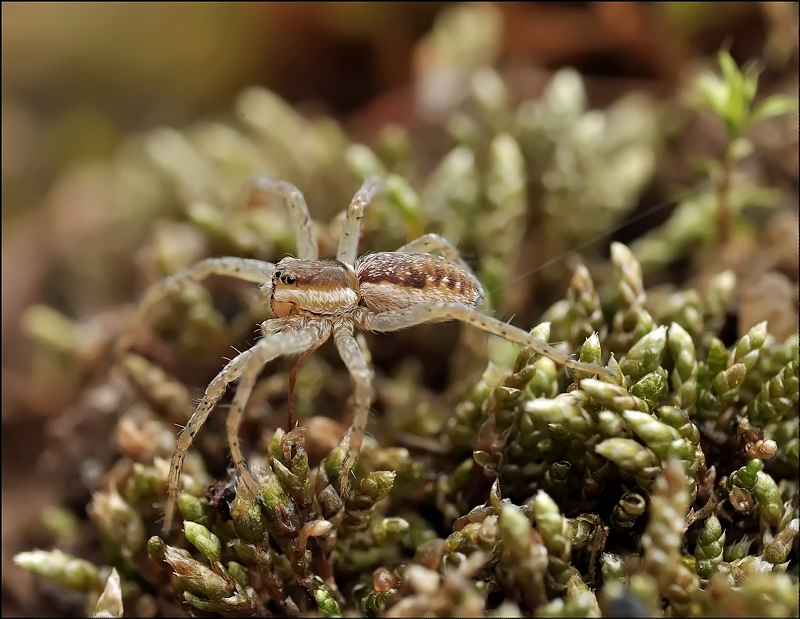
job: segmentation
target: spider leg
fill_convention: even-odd
[[[346,211],[346,216],[337,250],[337,260],[353,267],[356,260],[362,221],[366,207],[372,200],[381,188],[381,182],[378,177],[370,176],[365,179],[361,187],[356,193]]]
[[[265,193],[283,198],[287,206],[296,241],[298,258],[309,260],[318,260],[319,252],[316,233],[305,199],[301,191],[291,183],[261,175],[252,177],[249,181],[253,193]]]
[[[130,325],[123,332],[117,341],[115,351],[118,357],[124,353],[133,345],[136,334],[146,320],[152,308],[168,296],[179,292],[190,283],[200,281],[211,275],[227,276],[250,282],[261,284],[269,282],[275,267],[273,263],[259,260],[233,257],[206,258],[185,270],[175,274],[151,286],[145,293],[138,305],[136,313]]]
[[[230,384],[236,380],[240,380],[227,421],[227,433],[233,460],[239,472],[252,491],[257,494],[255,484],[245,468],[238,438],[238,431],[246,403],[263,365],[276,357],[301,353],[312,346],[321,338],[329,336],[329,330],[325,329],[326,323],[320,328],[316,325],[297,330],[292,330],[273,334],[260,340],[251,348],[241,353],[231,360],[210,383],[202,400],[179,436],[170,465],[167,499],[165,509],[164,531],[168,532],[172,525],[176,498],[180,483],[181,474],[186,454],[194,438]]]
[[[353,380],[355,401],[352,425],[341,442],[347,446],[347,450],[340,479],[340,491],[344,497],[347,493],[350,481],[350,475],[360,452],[367,425],[369,409],[373,399],[374,393],[372,384],[374,373],[353,335],[353,324],[349,321],[337,323],[334,328],[334,340],[340,356],[345,364]]]
[[[247,403],[251,395],[262,367],[269,359],[264,360],[264,354],[256,352],[246,366],[238,383],[226,423],[227,438],[231,453],[232,460],[238,472],[249,489],[254,495],[258,496],[260,492],[254,480],[246,468],[239,441],[239,430]],[[284,355],[295,354],[299,352],[303,352],[301,360],[305,358],[325,342],[331,333],[328,323],[321,322],[301,330],[281,332],[288,341],[277,346],[283,349],[277,354]],[[309,334],[313,338],[310,347],[304,344]],[[271,350],[268,354],[273,357],[277,355]]]
[[[420,324],[449,317],[473,325],[482,330],[527,347],[561,365],[593,374],[606,376],[614,374],[610,369],[578,361],[561,352],[552,346],[521,329],[486,315],[469,306],[463,304],[438,302],[436,303],[426,303],[378,314],[363,310],[356,313],[354,317],[358,326],[366,331],[387,332],[397,331]]]

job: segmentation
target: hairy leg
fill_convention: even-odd
[[[361,228],[361,223],[366,207],[372,200],[381,188],[381,182],[378,177],[370,176],[365,179],[361,187],[356,193],[346,211],[346,217],[337,251],[337,260],[353,267],[357,258],[358,244]]]
[[[233,257],[221,257],[202,260],[191,267],[152,285],[145,293],[139,304],[135,315],[130,325],[121,335],[116,344],[115,351],[118,357],[124,353],[133,345],[136,334],[146,320],[152,308],[169,296],[178,293],[190,283],[201,281],[211,275],[220,275],[260,284],[269,282],[275,267],[273,263],[259,260]]]
[[[180,478],[186,454],[193,440],[224,393],[230,383],[240,379],[241,383],[234,398],[233,406],[229,415],[227,427],[229,440],[234,462],[240,472],[245,469],[238,439],[238,429],[246,403],[258,375],[263,365],[275,357],[301,353],[315,344],[319,335],[317,330],[310,328],[298,330],[287,331],[273,334],[258,341],[252,348],[241,353],[231,360],[210,383],[202,400],[178,438],[175,450],[171,460],[168,478],[168,490],[165,512],[164,531],[169,531],[172,525],[176,497],[180,484]],[[245,482],[253,482],[245,471]]]
[[[236,390],[226,422],[227,439],[229,444],[232,460],[238,472],[249,489],[254,495],[258,496],[259,490],[252,477],[246,468],[239,441],[239,430],[246,406],[251,395],[261,369],[268,360],[264,358],[273,352],[261,353],[257,350],[248,362],[237,385]],[[304,347],[303,358],[315,350],[327,340],[330,334],[330,328],[327,322],[319,322],[297,331],[285,331],[280,334],[286,336],[284,342],[279,342],[278,347],[282,349],[278,354],[283,355],[295,354],[301,351],[300,347]],[[304,346],[309,334],[313,339],[310,347]]]
[[[473,325],[484,331],[494,334],[516,343],[524,345],[562,365],[594,374],[610,376],[613,372],[607,368],[577,361],[543,341],[516,327],[488,316],[466,305],[447,303],[427,303],[380,314],[375,314],[365,310],[358,312],[355,318],[359,327],[367,331],[384,332],[398,331],[413,326],[448,317]]]
[[[374,394],[372,383],[374,374],[372,370],[353,335],[353,327],[350,322],[337,324],[334,331],[334,340],[340,356],[348,369],[354,383],[354,408],[352,424],[342,442],[346,445],[347,449],[340,480],[340,492],[346,496],[349,485],[351,473],[360,452],[365,433],[369,410]]]
[[[286,203],[292,226],[295,234],[298,258],[309,260],[317,260],[319,256],[316,234],[305,199],[301,191],[291,183],[264,176],[254,176],[249,181],[254,193],[259,192],[282,197]]]

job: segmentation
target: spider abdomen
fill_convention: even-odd
[[[361,304],[376,313],[381,313],[424,303],[439,302],[458,303],[475,307],[485,295],[481,285],[473,275],[445,258],[427,253],[380,252],[362,256],[355,265],[361,297]]]

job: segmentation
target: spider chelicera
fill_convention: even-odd
[[[373,394],[373,372],[354,336],[355,329],[374,332],[393,332],[420,324],[455,319],[527,347],[565,366],[600,375],[611,375],[610,369],[577,361],[526,332],[482,313],[478,308],[485,294],[481,285],[452,244],[437,234],[427,234],[391,252],[370,253],[357,258],[357,247],[365,208],[381,187],[378,177],[367,178],[348,206],[335,260],[320,260],[315,232],[303,194],[289,182],[260,177],[252,179],[254,191],[282,197],[286,202],[296,238],[298,258],[284,258],[276,264],[260,260],[231,257],[209,258],[150,287],[141,301],[134,322],[118,342],[117,353],[125,352],[131,345],[136,331],[154,306],[169,295],[212,274],[228,276],[258,284],[275,317],[261,324],[262,337],[255,345],[234,357],[208,385],[203,398],[179,437],[170,465],[164,529],[170,531],[185,456],[194,438],[230,384],[238,380],[226,426],[232,460],[242,480],[256,497],[261,493],[245,465],[237,435],[244,411],[263,366],[277,356],[308,355],[331,337],[354,382],[354,409],[352,425],[342,441],[347,449],[341,476],[341,493],[347,493],[350,475],[361,448]],[[296,374],[293,370],[290,391]]]

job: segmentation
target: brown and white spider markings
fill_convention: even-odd
[[[577,361],[522,330],[484,314],[476,309],[485,295],[483,289],[454,246],[437,234],[427,234],[391,252],[370,253],[357,259],[357,247],[364,210],[380,188],[379,178],[368,177],[349,204],[335,260],[320,260],[314,228],[302,193],[292,184],[263,177],[252,178],[253,191],[276,195],[285,199],[297,241],[298,258],[284,258],[276,264],[259,260],[231,257],[209,258],[156,284],[146,292],[131,327],[118,342],[118,354],[130,348],[136,331],[155,304],[189,284],[213,274],[229,276],[259,284],[275,316],[261,324],[262,337],[254,346],[233,358],[208,385],[205,395],[179,437],[169,470],[164,529],[170,531],[184,460],[194,438],[230,384],[238,381],[226,425],[231,457],[240,477],[256,497],[261,493],[246,468],[239,443],[238,432],[244,409],[264,364],[280,356],[309,354],[331,336],[354,383],[354,409],[352,425],[342,441],[347,450],[341,476],[341,492],[347,493],[351,472],[360,451],[373,395],[373,372],[354,337],[354,328],[374,332],[393,332],[420,324],[455,319],[527,347],[562,365],[600,375],[611,375],[610,369]]]

